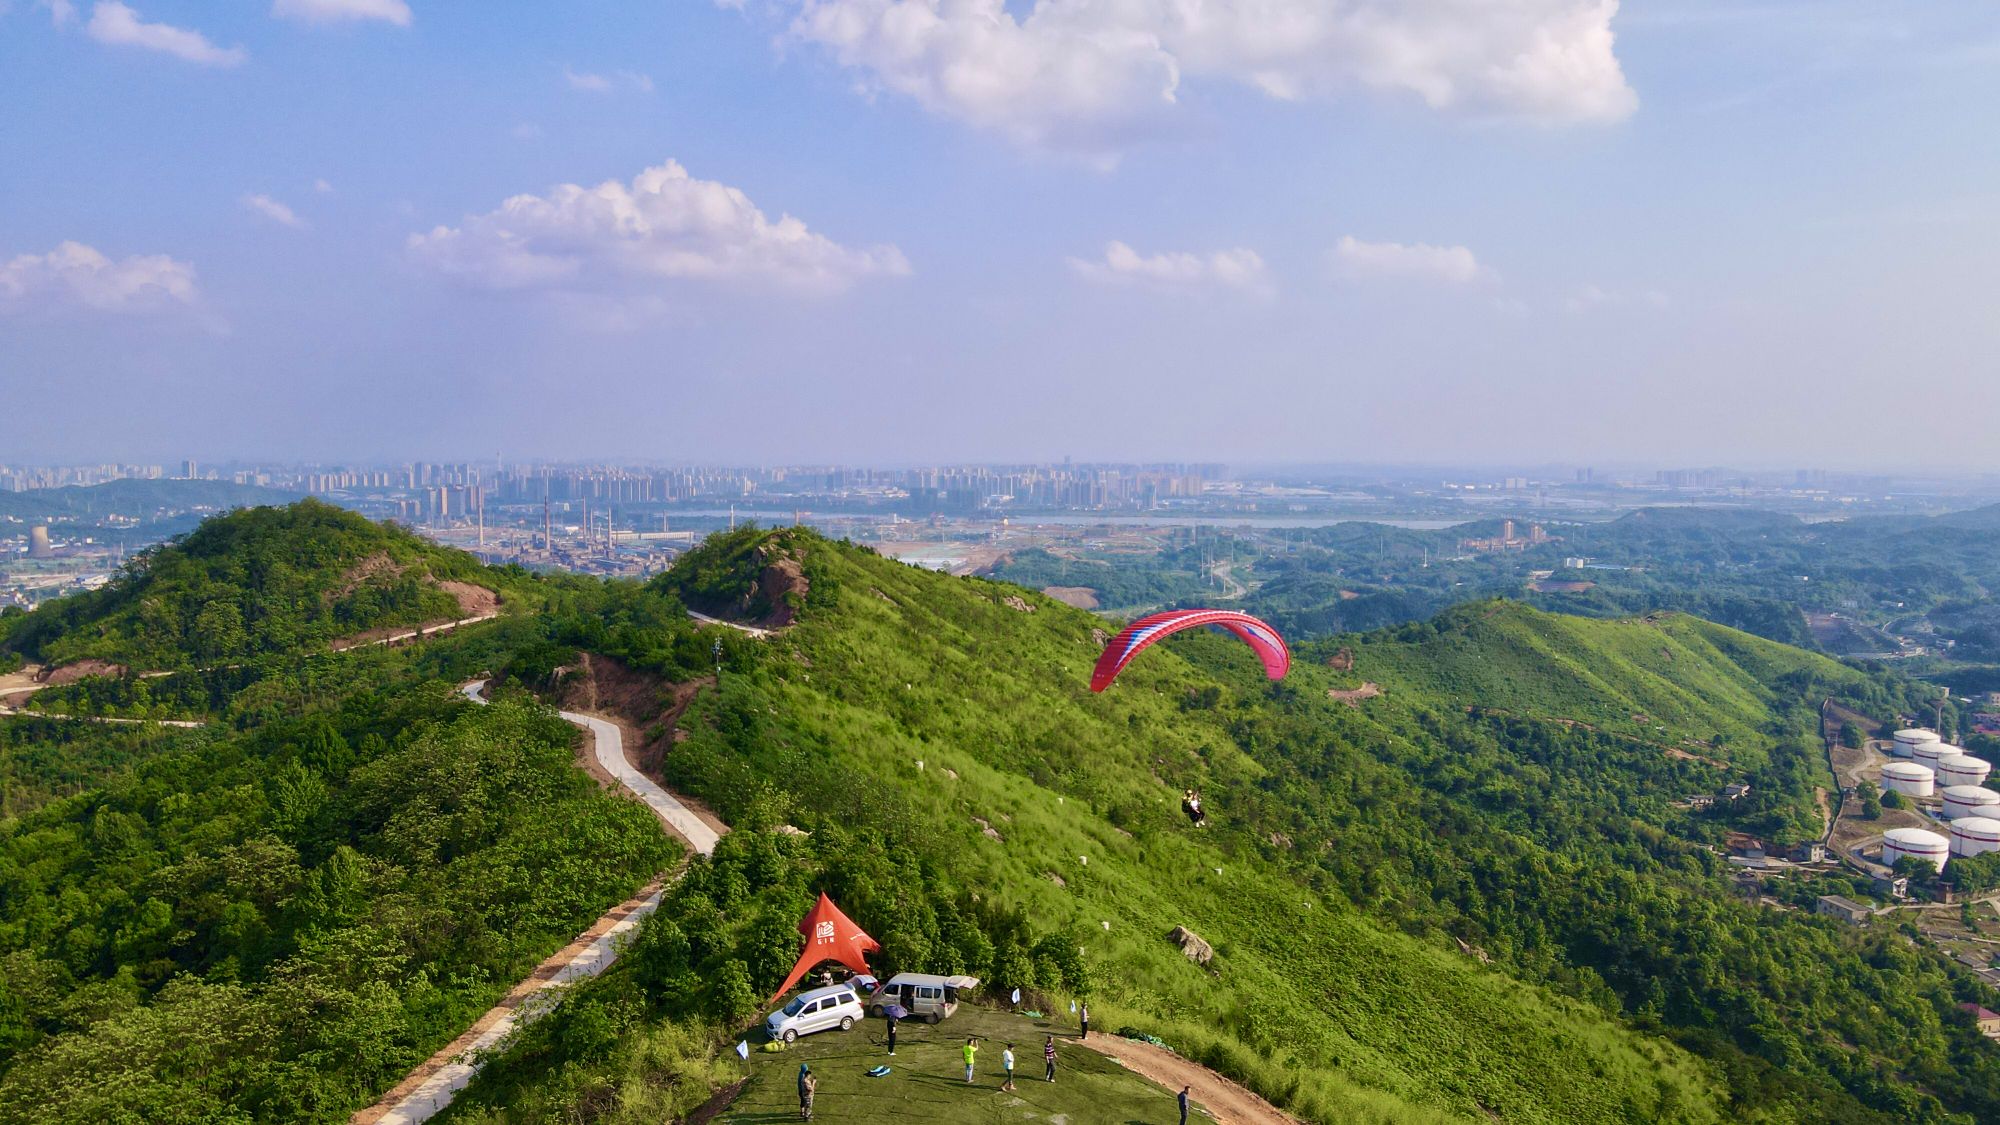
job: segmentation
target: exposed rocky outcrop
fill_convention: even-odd
[[[1189,960],[1204,967],[1208,966],[1214,958],[1214,951],[1211,945],[1190,930],[1183,926],[1176,926],[1167,936],[1169,940],[1175,943]]]
[[[756,562],[761,566],[753,596],[770,606],[768,614],[756,624],[766,628],[782,628],[791,624],[799,608],[803,607],[809,591],[809,582],[798,559],[776,551],[767,546],[756,551]]]

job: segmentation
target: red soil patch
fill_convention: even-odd
[[[496,615],[502,602],[495,591],[475,584],[457,581],[439,581],[434,584],[444,592],[450,594],[458,601],[462,617],[478,617]]]
[[[97,659],[84,659],[56,667],[43,669],[36,677],[36,681],[45,687],[56,687],[68,685],[87,678],[105,676],[123,676],[128,670],[125,666]]]

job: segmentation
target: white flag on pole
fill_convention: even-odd
[[[749,1049],[746,1041],[739,1041],[735,1049],[735,1053],[743,1060],[747,1061]]]
[[[1078,1006],[1077,1001],[1073,1000],[1070,1003],[1070,1010],[1071,1014],[1075,1014],[1078,1010]]]
[[[1013,990],[1011,997],[1011,1002],[1014,1004],[1018,1004],[1021,999],[1021,991],[1017,988]]]

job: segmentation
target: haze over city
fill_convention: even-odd
[[[1985,112],[2000,91],[2000,19],[1985,5],[1520,3],[1226,5],[750,0],[536,10],[361,0],[280,0],[271,6],[14,0],[0,9],[0,389],[13,461],[467,457],[656,458],[678,462],[1103,459],[1522,464],[1560,461],[1906,468],[1991,466],[1984,421],[2000,408],[1996,160]]]

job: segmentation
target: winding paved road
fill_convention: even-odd
[[[546,1014],[561,1000],[560,986],[603,973],[616,960],[630,934],[659,906],[668,881],[664,877],[653,881],[633,898],[611,909],[572,943],[548,959],[460,1037],[434,1055],[372,1105],[352,1116],[350,1125],[414,1125],[441,1113],[472,1080],[484,1060],[480,1056],[502,1043],[515,1029]],[[683,838],[698,854],[711,855],[720,835],[676,798],[632,766],[625,754],[619,726],[594,716],[564,711],[561,717],[591,733],[594,757],[605,771],[645,803],[670,831]],[[460,691],[471,701],[484,706],[485,679],[462,684]]]
[[[725,620],[688,609],[686,611],[689,617],[701,623],[721,626],[733,629],[759,639],[766,639],[773,635],[776,630],[751,626]]]

